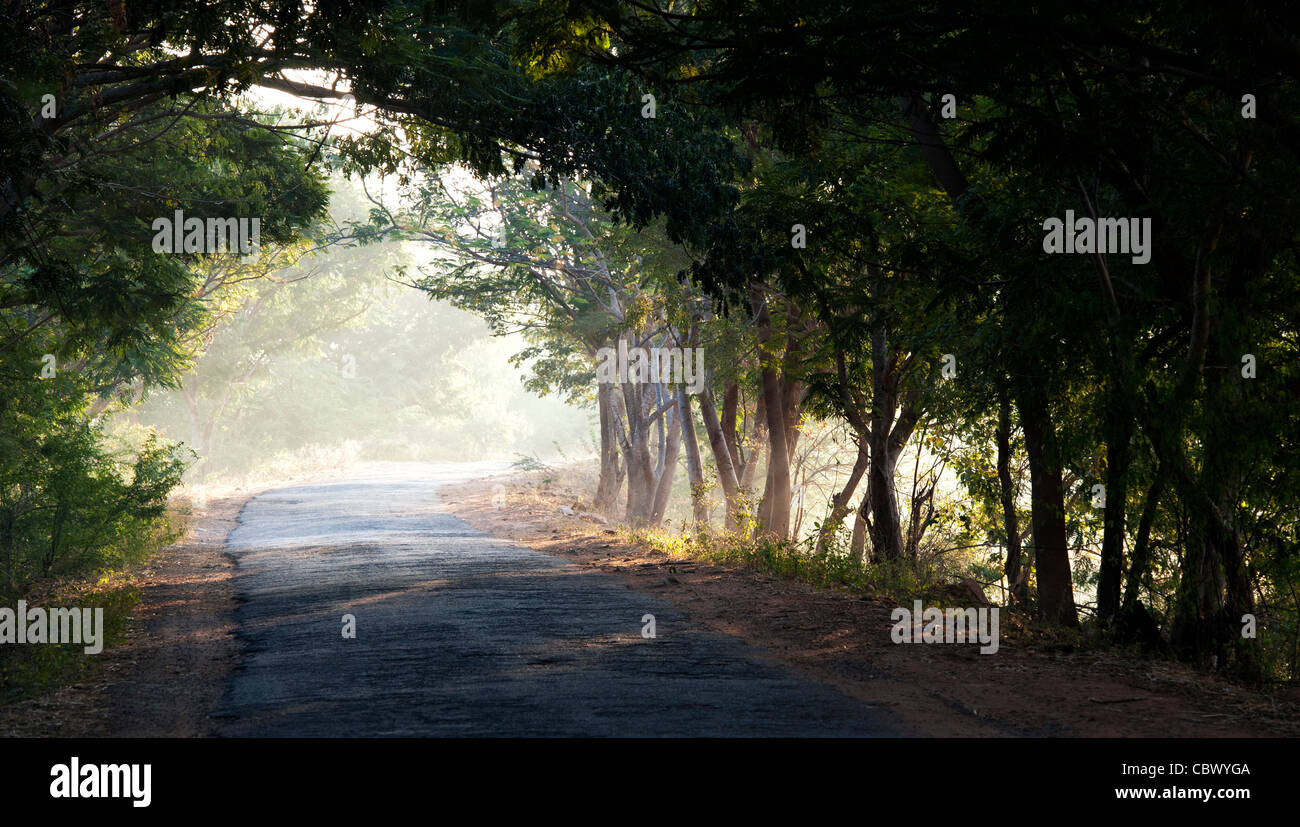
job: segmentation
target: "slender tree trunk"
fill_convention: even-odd
[[[1033,550],[1038,570],[1040,608],[1047,619],[1069,625],[1077,625],[1067,545],[1061,471],[1059,463],[1047,441],[1054,436],[1046,401],[1040,389],[1029,386],[1029,393],[1018,393],[1017,398],[1030,461],[1033,538]],[[983,227],[988,211],[981,198],[970,198],[969,183],[917,95],[907,94],[900,97],[899,104],[914,139],[935,176],[968,223],[977,228]]]
[[[1107,422],[1107,461],[1104,512],[1104,528],[1097,597],[1098,601],[1098,619],[1104,626],[1114,619],[1120,605],[1129,467],[1133,424],[1131,413],[1124,400],[1121,388],[1113,384]]]
[[[736,380],[730,380],[725,388],[721,418],[722,433],[731,454],[733,466],[736,470],[737,478],[742,473],[741,464],[741,452],[737,432],[737,424],[739,404],[739,388]]]
[[[661,524],[665,514],[675,475],[682,434],[681,418],[676,412],[678,407],[672,406],[663,414],[663,418],[670,418],[670,423],[666,426],[667,434],[663,453],[664,459],[662,470],[657,479],[650,522],[654,527]]]
[[[1215,413],[1201,421],[1199,435],[1203,455],[1198,475],[1187,474],[1182,486],[1182,498],[1191,506],[1193,531],[1186,559],[1185,575],[1196,576],[1194,604],[1188,600],[1182,588],[1172,639],[1181,656],[1215,663],[1220,671],[1253,681],[1262,679],[1263,669],[1258,639],[1244,638],[1240,633],[1243,615],[1255,613],[1255,596],[1246,561],[1246,548],[1237,519],[1242,499],[1239,485],[1246,472],[1239,439],[1248,406],[1243,386],[1246,382],[1237,370],[1211,370],[1204,375],[1204,408]],[[1219,290],[1225,319],[1208,343],[1210,364],[1233,365],[1250,345],[1239,338],[1242,327],[1232,323],[1233,310],[1244,300],[1248,282],[1267,264],[1261,256],[1238,258]],[[1209,290],[1208,275],[1202,289]]]
[[[1150,562],[1150,534],[1165,484],[1165,475],[1163,467],[1157,467],[1154,478],[1147,491],[1131,558],[1127,582],[1124,592],[1122,612],[1128,613],[1136,607],[1140,587],[1145,578]]]
[[[690,396],[684,387],[679,387],[677,391],[679,417],[682,424],[682,436],[685,450],[688,480],[691,490],[693,522],[698,525],[708,525],[707,493],[704,480],[703,467],[694,420],[691,408]]]
[[[850,511],[850,503],[854,494],[870,463],[869,443],[864,436],[859,435],[859,449],[855,463],[842,489],[832,497],[830,513],[819,529],[815,549],[822,551],[831,534],[836,531]]]
[[[615,428],[619,426],[612,420],[616,414],[611,398],[613,384],[603,382],[598,385],[598,397],[600,432],[600,475],[594,500],[594,507],[596,511],[607,514],[612,514],[622,482],[622,479]]]
[[[667,453],[668,439],[667,428],[670,417],[667,413],[655,419],[654,431],[657,435],[655,455],[655,474],[656,480],[662,476],[667,463]],[[662,385],[656,384],[650,386],[654,389],[652,408],[657,409],[663,406],[664,398],[664,389]]]
[[[625,521],[634,526],[647,526],[650,522],[656,485],[653,462],[646,439],[638,437],[631,440],[631,449],[626,456],[628,489],[625,510]]]
[[[1016,488],[1010,471],[1011,459],[1010,437],[1011,431],[1011,407],[1008,389],[1004,383],[999,386],[999,424],[996,432],[997,450],[997,468],[1004,527],[1007,538],[1005,568],[1005,577],[1013,600],[1016,604],[1025,605],[1028,601],[1027,572],[1022,572],[1022,552],[1016,504]]]
[[[872,496],[870,489],[870,481],[868,481],[868,487],[857,510],[857,518],[852,532],[850,544],[850,555],[859,560],[866,560],[866,538],[869,530]]]
[[[871,532],[872,554],[875,559],[895,561],[902,558],[904,551],[894,478],[897,456],[891,456],[886,446],[886,440],[882,440],[873,434],[868,492],[871,498],[871,510],[874,515]]]
[[[739,487],[742,494],[747,497],[752,496],[756,471],[764,456],[763,446],[767,443],[767,423],[766,404],[764,395],[760,392],[757,399],[752,428],[748,437],[748,451],[737,470]]]
[[[653,510],[657,479],[655,472],[655,457],[651,454],[650,439],[654,424],[651,420],[649,385],[630,382],[620,384],[626,421],[626,433],[620,440],[627,472],[627,496],[624,520],[634,526],[644,526],[650,523]]]
[[[769,449],[767,486],[759,509],[759,530],[783,539],[788,538],[792,490],[790,474],[790,454],[787,438],[788,433],[784,414],[785,410],[783,390],[773,356],[767,351],[772,339],[771,320],[766,300],[757,286],[751,288],[751,299],[757,313],[757,336],[760,353],[762,388],[766,404]]]
[[[898,407],[898,376],[892,372],[887,329],[882,322],[872,326],[872,385],[870,448],[871,460],[868,479],[868,493],[874,518],[871,527],[872,556],[877,560],[901,560],[905,552],[895,482],[896,466],[917,419],[914,403],[906,406],[903,415],[894,423]]]
[[[66,500],[58,500],[53,515],[49,543],[47,551],[42,562],[42,576],[48,576],[53,564],[57,559],[69,510]]]
[[[724,433],[717,416],[710,390],[706,386],[700,395],[700,404],[702,416],[717,470],[726,508],[725,525],[729,531],[737,526],[737,515],[740,507],[739,500],[739,486],[733,461],[733,456],[726,442]]]
[[[1032,540],[1038,575],[1038,597],[1040,613],[1047,622],[1070,626],[1077,625],[1077,615],[1073,597],[1072,572],[1069,560],[1062,471],[1056,454],[1053,424],[1041,390],[1028,383],[1017,400],[1030,464],[1032,516]]]

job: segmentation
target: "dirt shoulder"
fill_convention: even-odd
[[[630,589],[655,593],[706,626],[764,648],[772,657],[867,702],[889,707],[902,719],[935,736],[1219,737],[1294,736],[1300,734],[1300,703],[1247,690],[1167,661],[1134,659],[1106,651],[1069,651],[1070,647],[1020,642],[1004,628],[999,652],[982,656],[975,645],[895,645],[890,639],[892,601],[818,588],[748,569],[685,560],[624,543],[615,530],[592,519],[561,513],[561,506],[574,507],[580,493],[566,488],[543,488],[525,475],[484,479],[443,488],[440,492],[443,507],[475,528],[622,578]],[[494,487],[505,485],[505,504],[493,503]]]
[[[0,707],[0,733],[14,737],[180,737],[208,735],[212,728],[210,716],[225,689],[228,675],[238,661],[240,645],[233,635],[235,599],[232,587],[234,564],[224,553],[226,535],[235,525],[250,492],[236,492],[196,507],[185,538],[159,552],[132,576],[142,595],[134,610],[126,640],[96,656],[98,664],[83,680],[56,691]]]

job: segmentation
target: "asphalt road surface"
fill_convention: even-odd
[[[522,546],[489,537],[437,509],[436,491],[441,483],[481,475],[486,466],[420,465],[355,481],[287,487],[262,494],[247,503],[226,548],[236,561],[237,620],[246,651],[219,708],[217,734],[236,737],[521,736],[893,736],[913,734],[896,717],[768,660],[758,648],[698,626],[659,598],[631,591],[615,578]],[[355,639],[343,637],[343,616],[355,617]],[[644,615],[654,614],[655,638],[643,637]]]

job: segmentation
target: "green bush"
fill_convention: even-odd
[[[58,376],[45,380],[17,375],[0,384],[0,593],[18,597],[37,578],[83,574],[142,560],[164,522],[168,494],[180,481],[187,462],[177,447],[150,436],[136,452],[119,452],[108,449],[99,423],[85,414],[91,397],[85,381],[70,371],[60,371]],[[39,360],[29,353],[33,365]]]

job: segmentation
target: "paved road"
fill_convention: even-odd
[[[288,487],[260,495],[247,504],[227,545],[236,562],[237,621],[247,650],[218,711],[218,734],[231,736],[884,736],[913,734],[884,709],[874,708],[771,662],[741,640],[705,630],[656,597],[630,591],[619,580],[528,548],[488,537],[435,508],[438,484],[480,473],[481,467],[413,465],[403,471],[349,482]],[[356,639],[342,637],[343,614],[356,616]],[[642,638],[642,617],[654,614],[657,638]]]

